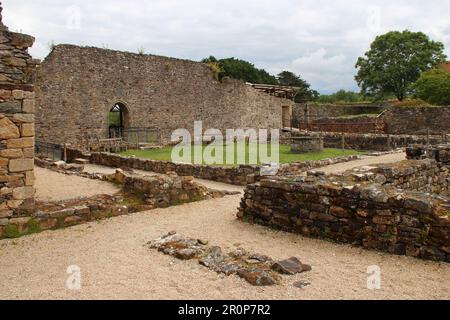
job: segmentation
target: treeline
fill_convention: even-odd
[[[319,95],[318,91],[313,90],[308,82],[301,78],[301,76],[289,71],[284,71],[275,76],[269,74],[266,70],[257,68],[251,63],[244,60],[233,58],[217,59],[213,56],[202,60],[202,62],[208,64],[213,72],[216,79],[220,81],[225,77],[228,77],[241,80],[255,84],[280,85],[298,87],[299,91],[295,99],[298,102],[309,101],[317,99]]]

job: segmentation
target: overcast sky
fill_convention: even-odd
[[[354,80],[356,59],[368,49],[375,36],[391,30],[404,30],[423,31],[435,40],[442,41],[446,46],[446,54],[450,56],[450,1],[446,0],[281,0],[54,0],[3,0],[3,21],[13,31],[20,31],[37,37],[36,45],[30,50],[34,57],[43,59],[49,53],[49,43],[65,43],[103,47],[136,52],[142,47],[146,53],[196,60],[212,55],[219,58],[236,57],[251,61],[257,66],[275,74],[283,70],[290,70],[299,74],[321,93],[329,93],[341,89],[358,90]]]

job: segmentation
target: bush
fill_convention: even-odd
[[[413,85],[414,95],[415,97],[423,100],[431,104],[436,105],[445,106],[450,105],[450,72],[442,69],[437,69],[422,73],[418,81]]]

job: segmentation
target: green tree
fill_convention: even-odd
[[[434,105],[450,105],[450,74],[447,70],[441,69],[436,69],[422,73],[419,79],[412,87],[414,91],[414,96],[427,102]]]
[[[421,32],[413,32],[406,30],[402,32],[394,31],[377,37],[364,57],[359,58],[356,65],[358,72],[355,78],[363,93],[376,96],[394,94],[400,102],[407,96],[410,85],[419,79],[421,73],[431,69],[444,61],[446,57],[443,52],[445,46],[440,42],[431,41],[428,36]]]
[[[221,79],[225,76],[257,84],[277,84],[277,79],[273,76],[263,69],[258,69],[251,63],[244,60],[233,58],[219,59],[221,60],[216,59],[213,55],[201,61],[210,65],[218,64],[222,70],[219,77]]]
[[[319,94],[318,92],[310,88],[310,84],[299,76],[289,71],[283,71],[277,75],[278,85],[297,87],[300,88],[295,98],[295,102],[301,102],[314,100],[318,98]]]
[[[317,100],[317,102],[324,103],[349,103],[360,102],[365,101],[365,97],[360,94],[352,91],[340,90],[336,92],[336,93],[328,95],[320,95]]]

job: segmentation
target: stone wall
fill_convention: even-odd
[[[344,142],[345,149],[381,151],[388,151],[400,148],[405,148],[411,145],[418,144],[426,144],[428,141],[426,136],[406,135],[371,134],[334,133],[320,132],[320,133],[324,140],[324,144],[326,148],[342,148]],[[438,144],[442,142],[443,138],[444,137],[440,136],[429,136],[429,144]]]
[[[322,104],[312,103],[302,104],[296,103],[293,109],[293,117],[294,127],[298,128],[299,124],[301,123],[317,121],[320,119],[337,118],[346,116],[368,114],[380,114],[389,106],[386,104],[374,104],[366,103],[344,104]]]
[[[354,116],[356,117],[333,118],[328,118],[313,120],[309,123],[302,123],[297,127],[301,130],[305,130],[323,132],[348,133],[375,133],[381,134],[386,132],[386,125],[384,121],[381,117],[361,116]]]
[[[0,4],[0,234],[5,226],[24,217],[30,216],[34,211],[35,206],[34,195],[34,137],[35,133],[34,126],[35,99],[34,90],[30,80],[30,76],[37,63],[28,53],[27,49],[33,45],[34,38],[23,34],[9,32],[1,21],[1,2]]]
[[[384,120],[386,123],[386,133],[393,134],[427,134],[429,129],[430,134],[440,134],[445,133],[450,134],[450,106],[445,107],[389,107],[384,116]]]
[[[90,163],[116,168],[127,168],[147,171],[165,174],[170,172],[174,172],[181,176],[193,176],[197,178],[237,185],[245,186],[249,183],[253,183],[260,180],[263,166],[256,166],[244,165],[236,167],[225,167],[174,163],[172,162],[152,160],[134,157],[126,157],[114,154],[106,153],[93,153],[90,157]],[[359,156],[349,156],[323,160],[284,164],[280,165],[277,174],[282,175],[299,174],[306,171],[333,164],[347,162],[356,160]]]
[[[379,104],[321,105],[310,103],[308,104],[295,104],[293,111],[293,119],[294,127],[304,130],[306,129],[314,131],[331,132],[364,133],[382,133],[394,135],[426,135],[428,132],[433,135],[439,135],[443,133],[450,134],[450,106],[442,107],[414,107],[398,106],[386,104]],[[366,114],[380,114],[380,118],[362,116]]]
[[[259,183],[247,186],[238,217],[249,221],[308,236],[334,240],[340,242],[364,246],[365,248],[426,259],[450,262],[450,200],[446,197],[395,188],[399,187],[430,191],[426,184],[438,185],[440,181],[434,180],[435,170],[439,165],[434,161],[424,160],[411,163],[405,163],[383,170],[378,168],[366,173],[347,173],[341,176],[276,177],[264,179]],[[449,166],[441,177],[447,176],[446,193],[449,193]]]
[[[77,144],[84,135],[89,134],[108,139],[108,112],[116,103],[121,102],[126,106],[125,119],[125,127],[154,128],[158,129],[163,143],[169,142],[172,131],[181,128],[193,130],[194,122],[202,120],[204,129],[216,128],[221,130],[243,128],[282,128],[282,106],[292,106],[292,101],[278,98],[259,92],[241,81],[226,78],[222,83],[214,80],[212,72],[207,65],[192,61],[149,55],[145,55],[95,48],[79,47],[71,45],[58,45],[43,62],[36,75],[36,91],[38,112],[36,121],[37,139],[45,142]]]

